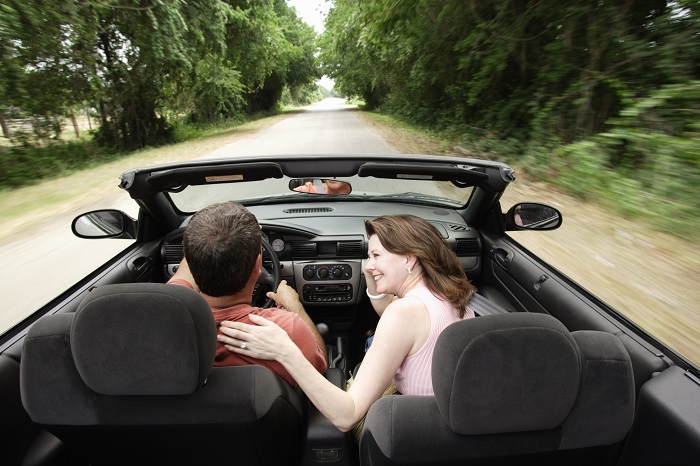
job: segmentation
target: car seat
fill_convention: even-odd
[[[630,358],[619,339],[610,333],[595,331],[578,331],[571,333],[557,320],[549,315],[529,313],[510,313],[473,318],[452,324],[439,336],[434,353],[432,375],[435,396],[388,396],[377,401],[369,410],[360,439],[360,456],[362,465],[543,464],[615,464],[633,420],[635,401],[634,383]]]
[[[122,284],[101,286],[88,293],[76,312],[43,317],[32,326],[25,339],[21,361],[21,391],[24,407],[34,421],[42,425],[71,448],[72,455],[84,458],[85,464],[235,464],[260,465],[299,464],[303,429],[303,406],[300,394],[275,374],[260,366],[212,367],[216,346],[216,326],[209,305],[199,294],[188,288],[163,284]]]

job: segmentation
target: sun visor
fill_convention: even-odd
[[[187,186],[196,185],[257,181],[273,178],[283,178],[282,169],[279,164],[271,162],[260,162],[218,166],[175,168],[152,173],[146,180],[148,184],[159,190],[179,191]]]
[[[451,166],[427,164],[418,164],[369,162],[362,165],[357,174],[362,177],[370,177],[394,179],[410,179],[432,181],[449,181],[466,184],[477,184],[488,180],[489,176],[478,168],[467,165],[453,165]]]

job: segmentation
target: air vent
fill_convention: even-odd
[[[165,263],[180,263],[184,255],[184,249],[181,238],[180,240],[175,240],[171,242],[166,243],[164,249]]]
[[[300,258],[317,257],[317,247],[316,243],[310,242],[292,242],[292,254],[294,258]]]
[[[289,214],[296,214],[319,213],[325,213],[332,212],[334,209],[327,207],[321,208],[305,208],[287,209],[283,210],[284,213]]]
[[[361,240],[357,240],[355,241],[341,241],[337,243],[337,250],[338,256],[351,257],[358,257],[362,256],[363,252],[363,244]]]
[[[449,224],[448,227],[451,231],[459,232],[470,231],[470,229],[468,226],[464,225],[453,224]]]
[[[479,239],[475,238],[470,239],[464,238],[455,240],[457,244],[456,251],[457,255],[462,256],[474,256],[480,254],[480,243]]]

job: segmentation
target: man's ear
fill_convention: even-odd
[[[256,273],[255,274],[256,277],[260,276],[260,275],[262,271],[262,250],[258,255],[256,259],[256,261],[254,269]]]

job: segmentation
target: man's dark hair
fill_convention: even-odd
[[[255,216],[243,206],[235,202],[227,202],[211,205],[202,209],[193,215],[185,231],[183,238],[184,253],[193,277],[200,290],[209,296],[218,297],[231,295],[243,289],[251,275],[258,255],[261,251],[261,231]]]

